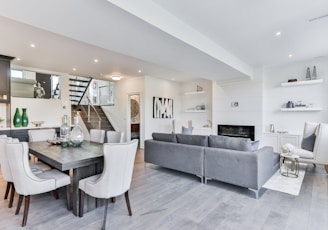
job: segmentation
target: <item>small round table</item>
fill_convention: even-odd
[[[293,177],[297,178],[299,173],[299,156],[294,154],[288,153],[283,153],[281,154],[280,155],[280,171],[281,175],[288,177]]]

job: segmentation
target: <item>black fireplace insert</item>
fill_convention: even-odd
[[[228,136],[233,137],[240,137],[249,138],[253,141],[254,141],[255,135],[255,126],[241,125],[225,125],[219,124],[218,127],[218,135]]]

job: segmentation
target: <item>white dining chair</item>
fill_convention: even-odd
[[[7,181],[7,184],[4,199],[7,199],[10,192],[9,204],[8,207],[11,208],[13,203],[15,190],[11,173],[7,157],[6,148],[6,142],[8,141],[12,141],[12,138],[8,138],[7,136],[1,136],[0,139],[0,162],[2,175],[5,181]]]
[[[9,165],[7,157],[6,144],[6,142],[12,142],[17,143],[20,141],[16,138],[13,138],[5,136],[1,136],[0,139],[0,160],[1,170],[3,177],[7,182],[6,190],[5,194],[4,199],[7,199],[10,192],[9,202],[8,207],[11,208],[13,204],[14,199],[15,189],[13,182],[12,176]],[[37,169],[37,168],[34,163],[29,162],[29,165],[33,173],[36,174],[42,173],[42,171]]]
[[[134,164],[138,143],[136,139],[129,142],[121,143],[106,143],[103,145],[104,159],[104,168],[102,173],[100,174],[85,178],[79,181],[79,190],[80,194],[79,207],[79,216],[82,217],[84,208],[84,198],[85,194],[96,198],[100,198],[105,199],[105,210],[102,229],[105,229],[108,205],[108,202],[110,198],[125,194],[125,197],[128,210],[130,217],[132,214],[128,193],[131,183]]]
[[[67,202],[67,206],[70,210],[70,179],[69,175],[67,175],[54,169],[46,171],[46,172],[36,175],[33,174],[29,166],[28,153],[28,143],[24,142],[6,142],[6,148],[7,156],[16,192],[19,194],[19,199],[17,207],[15,214],[20,214],[19,213],[23,199],[24,197],[25,199],[24,211],[22,223],[22,227],[26,226],[28,214],[30,201],[30,196],[33,195],[54,191],[62,187],[66,186]]]
[[[34,129],[32,130],[28,130],[29,143],[30,142],[35,142],[42,141],[53,140],[55,136],[56,132],[56,130],[54,129]],[[38,159],[34,156],[30,158],[32,158],[34,162],[33,166],[31,166],[32,170],[37,171],[41,171],[43,172],[51,169],[51,167],[44,163],[36,160]]]
[[[104,143],[105,137],[105,130],[97,129],[90,129],[90,141],[95,142]]]
[[[107,131],[106,135],[107,137],[107,143],[121,143],[123,142],[124,132],[116,131]]]

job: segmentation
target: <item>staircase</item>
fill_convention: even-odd
[[[92,79],[93,78],[88,77],[70,76],[69,81],[69,85],[70,99],[72,106],[78,106],[80,103]]]
[[[99,123],[99,119],[96,113],[92,108],[90,111],[90,118],[88,121],[88,106],[86,105],[81,105],[77,107],[77,109],[82,111],[82,113],[80,113],[81,117],[87,128],[90,132],[90,129],[102,129],[106,131],[113,130],[115,130],[114,129],[111,124],[108,120],[104,112],[101,107],[102,106],[94,106],[101,120]],[[100,128],[99,126],[100,123]]]

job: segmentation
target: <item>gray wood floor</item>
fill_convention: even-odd
[[[260,193],[260,199],[256,200],[253,192],[246,189],[210,180],[207,185],[200,183],[199,179],[195,176],[173,171],[149,164],[144,168],[143,151],[139,149],[137,156],[132,184],[130,191],[130,198],[133,216],[129,218],[124,198],[120,196],[115,204],[110,203],[107,220],[107,229],[123,230],[130,229],[147,229],[151,230],[156,229],[166,230],[171,229],[185,230],[242,229],[295,229],[300,230],[311,229],[328,229],[328,177],[323,167],[319,166],[315,168],[311,165],[307,165],[307,170],[299,197],[269,190],[262,189]],[[101,229],[103,214],[103,206],[86,214],[81,218],[75,216],[66,209],[63,190],[60,200],[55,200],[51,194],[43,194],[32,197],[26,229]],[[14,215],[18,198],[16,195],[13,209],[8,209],[8,200],[4,200],[5,182],[1,175],[0,180],[0,230],[21,229],[22,212],[18,215]]]

